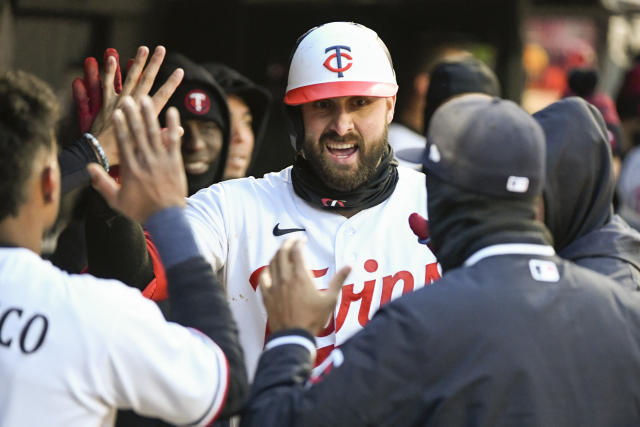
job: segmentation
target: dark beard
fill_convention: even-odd
[[[304,156],[312,166],[316,174],[331,188],[341,191],[352,191],[371,179],[387,149],[388,143],[388,125],[385,126],[383,133],[379,139],[372,141],[366,149],[360,136],[351,134],[341,137],[332,131],[323,134],[317,144],[305,139],[302,151]],[[339,142],[356,142],[360,157],[354,171],[350,166],[336,164],[330,159],[323,155],[327,149],[325,143],[327,139]]]

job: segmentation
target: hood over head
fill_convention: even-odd
[[[555,249],[559,252],[576,239],[606,224],[611,218],[613,213],[612,206],[614,187],[611,153],[606,125],[598,109],[581,98],[570,97],[559,101],[538,112],[533,116],[543,129],[546,139],[546,183],[543,193],[545,208],[545,223],[552,233],[555,244]]]
[[[169,53],[163,62],[157,75],[152,93],[156,91],[177,68],[181,68],[185,71],[183,80],[167,103],[160,115],[160,121],[164,125],[166,110],[172,106],[179,110],[181,122],[192,119],[206,121],[210,120],[215,122],[220,128],[222,132],[222,147],[217,159],[212,163],[208,171],[202,174],[196,175],[187,174],[190,195],[198,190],[220,181],[224,172],[230,141],[230,118],[225,93],[209,72],[183,55],[176,53]]]
[[[249,167],[250,169],[257,155],[263,139],[266,130],[269,117],[269,110],[272,100],[271,95],[267,89],[255,83],[248,78],[232,68],[224,64],[218,63],[206,63],[201,66],[208,71],[222,88],[226,94],[236,95],[244,101],[250,109],[253,120],[252,125],[254,136],[254,147]]]

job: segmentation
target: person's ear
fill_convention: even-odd
[[[387,107],[386,117],[386,121],[388,125],[392,122],[394,115],[396,99],[396,95],[392,96],[394,97],[389,97],[385,98]]]
[[[60,177],[59,179],[58,169],[53,165],[45,167],[41,173],[40,184],[44,202],[47,203],[54,203],[58,201],[59,195]]]

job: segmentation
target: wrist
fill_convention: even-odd
[[[294,328],[290,329],[284,329],[276,333],[271,333],[268,338],[265,344],[265,351],[267,351],[278,346],[293,344],[302,346],[308,349],[311,357],[315,359],[316,353],[316,348],[315,337],[305,329]]]
[[[182,207],[177,206],[173,206],[154,212],[147,220],[144,225],[144,229],[148,230],[160,255],[163,265],[168,268],[190,258],[199,256],[199,251],[191,230]]]
[[[93,135],[89,133],[85,133],[82,137],[86,143],[88,143],[92,148],[95,154],[99,164],[108,172],[109,170],[109,163],[106,154],[104,150],[97,139]]]

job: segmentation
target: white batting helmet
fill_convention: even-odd
[[[375,32],[365,26],[351,22],[335,22],[322,25],[311,30],[301,37],[292,56],[288,77],[288,83],[284,100],[286,105],[298,105],[321,99],[344,96],[366,96],[385,97],[394,96],[398,89],[390,55],[385,45]]]

